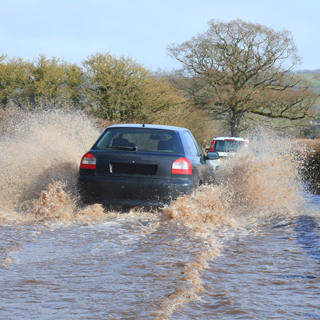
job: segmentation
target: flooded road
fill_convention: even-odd
[[[128,213],[111,215],[89,225],[74,223],[67,225],[55,222],[2,225],[0,229],[1,245],[0,258],[3,262],[1,268],[0,314],[2,319],[102,319],[162,319],[315,319],[320,318],[320,236],[319,217],[303,215],[288,219],[270,221],[254,228],[213,229],[214,241],[202,241],[184,227],[167,221],[160,221],[155,213]],[[200,255],[207,249],[219,249],[211,259],[204,259],[202,266],[192,265],[196,255]],[[181,293],[181,299],[176,301],[172,296]]]
[[[232,160],[223,167],[216,186],[203,186],[191,196],[179,198],[167,207],[152,211],[136,207],[128,211],[102,208],[99,204],[79,209],[74,188],[79,159],[99,133],[82,115],[56,114],[38,115],[7,128],[0,138],[1,156],[0,190],[0,319],[265,319],[320,319],[320,197],[308,194],[300,183],[297,157],[288,143],[285,149],[281,140],[281,151],[266,144],[268,151],[241,155],[239,159]]]
[[[174,313],[171,319],[320,319],[320,227],[318,218],[307,216],[302,216],[295,219],[281,221],[262,227],[258,230],[250,231],[245,235],[241,232],[228,237],[223,237],[223,243],[220,256],[210,262],[208,268],[202,277],[206,289],[200,300],[189,304],[188,309]]]

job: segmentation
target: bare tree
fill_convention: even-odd
[[[235,20],[228,22],[220,22],[216,20],[211,20],[207,31],[181,44],[174,44],[168,47],[168,55],[182,63],[182,68],[173,73],[172,80],[175,84],[185,91],[186,95],[192,100],[195,106],[206,109],[211,116],[227,119],[230,132],[232,136],[239,136],[241,121],[246,114],[253,113],[269,117],[295,119],[300,119],[307,116],[308,111],[313,104],[317,97],[306,84],[302,85],[296,75],[289,73],[300,62],[300,58],[296,55],[297,50],[290,32],[285,30],[279,32],[259,24],[247,23],[241,20]]]

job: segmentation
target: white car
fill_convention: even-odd
[[[218,170],[220,165],[222,161],[224,161],[230,156],[234,155],[239,149],[243,147],[247,148],[250,142],[246,139],[237,137],[215,137],[212,141],[210,148],[206,150],[212,152],[216,152],[219,154],[220,158],[216,160],[209,160],[208,163],[214,167],[214,170]]]

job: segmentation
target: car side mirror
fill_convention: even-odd
[[[207,156],[206,159],[209,160],[215,160],[219,159],[219,154],[216,152],[207,152]]]
[[[208,147],[207,149],[206,147],[205,152],[208,153],[210,149]]]

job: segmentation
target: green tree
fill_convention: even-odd
[[[86,83],[84,92],[87,103],[90,107],[93,115],[112,121],[146,121],[144,122],[154,121],[159,113],[171,107],[184,103],[184,97],[165,78],[158,77],[131,58],[122,56],[118,58],[108,53],[97,53],[88,57],[82,62],[86,75]]]
[[[6,107],[9,103],[9,101],[22,94],[22,88],[27,81],[28,76],[27,73],[27,63],[20,58],[14,58],[8,59],[6,55],[2,55],[0,58],[0,102],[2,107]]]
[[[182,63],[182,68],[173,73],[172,80],[175,85],[184,90],[187,96],[195,106],[205,109],[213,117],[227,120],[229,129],[232,136],[238,136],[241,130],[241,123],[247,114],[251,113],[273,118],[301,119],[308,116],[308,111],[318,97],[310,90],[308,85],[299,85],[300,81],[295,76],[288,74],[301,60],[296,54],[297,50],[290,32],[284,30],[279,32],[259,24],[247,23],[241,20],[235,20],[228,22],[220,22],[216,20],[211,20],[207,31],[179,45],[175,44],[168,47],[168,55]],[[293,89],[296,85],[299,89]]]
[[[8,74],[5,62],[7,56],[3,54],[1,55],[0,56],[0,103],[2,107],[5,107],[7,105],[8,101],[8,96],[9,94],[7,89],[8,83]]]
[[[47,59],[45,55],[40,55],[37,61],[29,64],[29,71],[28,69],[29,78],[27,83],[23,89],[25,102],[26,104],[31,106],[36,105],[44,107],[69,107],[74,106],[79,107],[81,94],[81,85],[83,81],[82,70],[74,64],[70,64],[54,57],[51,59]]]
[[[81,108],[81,100],[83,77],[82,69],[74,64],[70,64],[55,58],[47,59],[44,55],[40,55],[36,61],[31,62],[15,57],[8,59],[4,56],[1,56],[0,65],[0,99],[2,106],[6,106],[11,101],[17,106],[22,109],[33,110],[41,108],[74,107]]]

